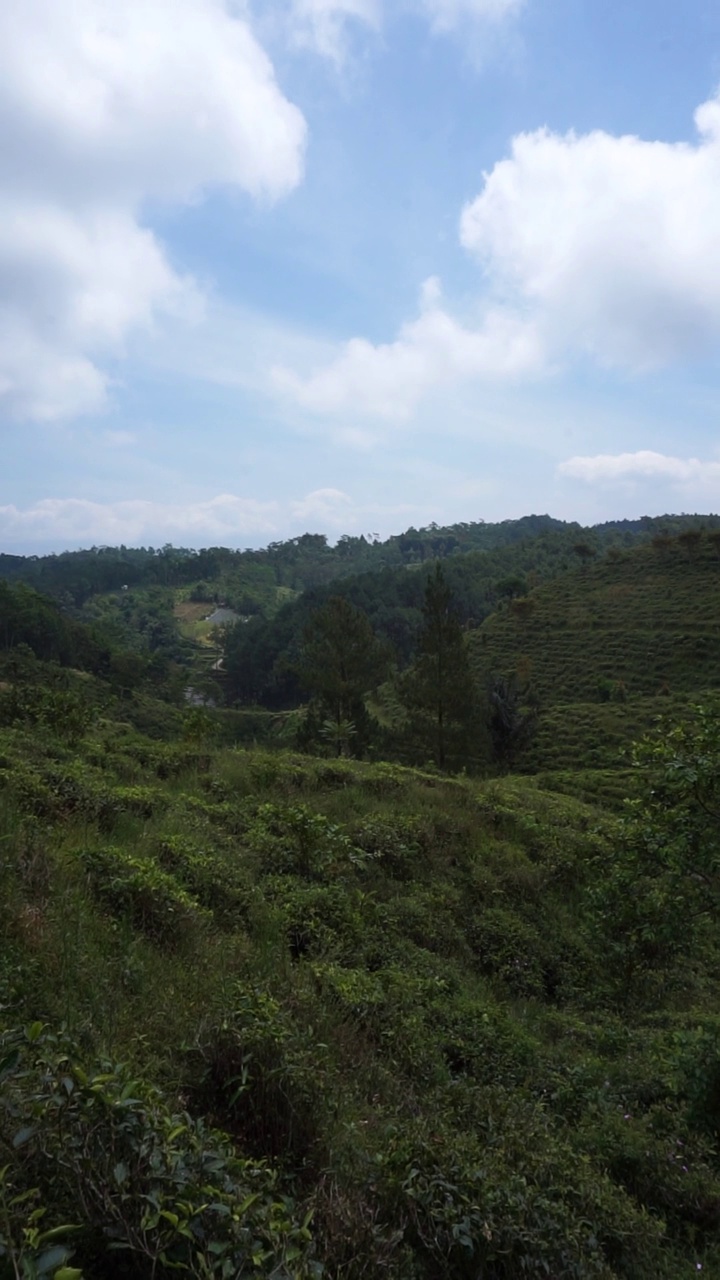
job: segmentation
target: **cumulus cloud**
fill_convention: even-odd
[[[269,60],[231,0],[87,0],[59,6],[56,0],[8,0],[0,9],[0,164],[4,178],[0,213],[0,409],[13,416],[49,419],[101,408],[109,386],[105,360],[121,351],[126,335],[168,310],[175,312],[198,306],[194,284],[174,271],[156,237],[142,223],[146,202],[190,201],[219,183],[236,185],[256,197],[278,199],[301,178],[305,128],[301,113],[282,96]]]
[[[544,129],[514,138],[510,156],[496,164],[485,178],[482,192],[462,210],[459,239],[483,270],[477,284],[477,306],[484,319],[469,327],[442,305],[438,282],[425,282],[420,316],[402,326],[395,341],[375,345],[358,336],[349,342],[328,363],[303,377],[276,369],[275,380],[304,407],[319,413],[347,412],[403,420],[431,389],[471,379],[507,379],[558,368],[566,359],[583,358],[637,373],[679,360],[699,359],[717,350],[720,339],[720,96],[702,105],[695,114],[698,138],[695,144],[654,142],[600,132],[559,135]]]
[[[610,485],[630,481],[645,480],[663,481],[682,486],[693,485],[718,485],[720,481],[720,461],[703,461],[696,458],[685,459],[652,451],[639,451],[614,455],[576,456],[562,462],[558,467],[558,473],[561,477],[582,481],[588,484]]]
[[[679,358],[693,358],[714,349],[720,336],[720,98],[703,104],[694,116],[699,137],[695,145],[646,141],[633,136],[614,137],[604,132],[558,135],[543,129],[514,138],[510,157],[495,165],[477,198],[467,205],[461,219],[461,241],[483,266],[488,288],[534,314],[550,349],[582,351],[605,365],[642,370]]]
[[[442,307],[439,282],[433,277],[422,286],[420,316],[403,326],[394,342],[376,345],[358,337],[349,341],[335,359],[305,379],[281,367],[273,370],[277,388],[293,396],[300,405],[315,412],[361,414],[402,421],[408,418],[421,398],[432,389],[460,380],[474,377],[505,378],[539,369],[543,358],[534,327],[519,316],[502,308],[489,308],[479,328],[465,327]]]

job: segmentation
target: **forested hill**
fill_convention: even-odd
[[[382,541],[374,535],[342,536],[333,548],[324,535],[310,533],[260,549],[233,550],[219,546],[196,551],[166,545],[161,548],[98,547],[43,556],[0,555],[0,579],[22,581],[70,606],[80,607],[95,595],[128,587],[169,587],[190,589],[198,600],[220,597],[243,614],[272,614],[290,594],[328,583],[340,577],[383,569],[411,566],[472,551],[488,552],[538,539],[550,533],[565,535],[569,545],[583,539],[598,550],[613,544],[629,546],[660,531],[677,532],[700,523],[715,526],[717,516],[671,516],[607,522],[589,529],[542,514],[496,523],[463,523],[445,527],[413,528]]]
[[[130,695],[151,696],[177,708],[185,697],[226,714],[224,732],[263,737],[280,733],[283,740],[318,746],[329,712],[353,728],[352,751],[419,763],[438,758],[430,735],[410,732],[408,685],[421,657],[427,590],[436,566],[441,563],[452,616],[465,633],[473,674],[472,714],[455,756],[456,767],[507,766],[510,739],[514,768],[560,768],[578,758],[593,764],[617,764],[619,747],[651,721],[666,702],[715,686],[714,604],[720,518],[707,514],[618,521],[587,528],[538,515],[498,524],[468,524],[409,531],[383,541],[345,536],[332,548],[323,536],[310,534],[257,551],[108,548],[43,557],[0,557],[0,589],[1,644],[27,643],[35,655],[100,674]],[[321,692],[318,665],[306,662],[307,638],[317,616],[367,650],[340,697]],[[491,742],[493,717],[505,723],[505,746]],[[332,619],[333,600],[348,606],[342,625]]]
[[[225,664],[229,697],[243,705],[255,702],[270,708],[290,707],[303,699],[303,688],[297,677],[297,661],[307,620],[333,595],[342,596],[367,616],[376,635],[388,645],[401,669],[412,661],[421,624],[425,588],[435,560],[425,561],[353,575],[305,591],[269,616],[245,622],[230,630],[225,639]],[[454,610],[462,626],[471,631],[511,602],[535,592],[544,584],[560,578],[571,584],[591,565],[615,565],[626,556],[625,578],[645,574],[646,561],[632,559],[632,548],[671,544],[676,537],[691,536],[704,526],[710,537],[720,522],[716,516],[699,517],[667,517],[660,521],[617,522],[589,529],[555,523],[554,527],[537,529],[533,536],[513,536],[494,548],[464,552],[456,550],[442,559],[444,575],[451,592]],[[512,531],[517,534],[524,522],[517,522]],[[617,626],[623,625],[616,613]]]

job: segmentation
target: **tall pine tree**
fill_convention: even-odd
[[[306,721],[306,737],[318,735],[334,746],[336,754],[362,753],[368,734],[368,720],[363,697],[385,677],[388,660],[387,649],[377,641],[366,614],[341,597],[333,596],[312,614],[304,630],[298,673],[303,686],[313,697]]]
[[[423,625],[419,637],[417,661],[401,679],[399,693],[408,715],[409,735],[412,748],[426,758],[430,755],[440,769],[461,768],[477,756],[477,744],[474,740],[478,730],[477,698],[469,665],[464,636],[441,565],[438,563],[427,582],[423,607]]]

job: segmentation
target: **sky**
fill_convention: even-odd
[[[28,554],[91,545],[255,546],[309,532],[388,535],[408,527],[545,513],[584,524],[651,513],[720,511],[720,5],[711,0],[409,0],[17,0],[3,0],[0,17],[0,551]]]

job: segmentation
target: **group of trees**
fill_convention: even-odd
[[[304,629],[296,669],[300,689],[311,698],[300,733],[300,745],[310,750],[321,744],[338,755],[363,753],[380,734],[384,752],[417,763],[433,762],[440,770],[477,766],[494,749],[496,762],[507,765],[521,713],[509,692],[505,690],[503,707],[512,707],[516,719],[489,734],[496,702],[484,700],[474,681],[468,658],[466,637],[442,566],[438,563],[426,583],[413,661],[398,674],[393,647],[377,638],[365,613],[340,596],[333,596],[312,613]],[[396,713],[393,724],[382,729],[371,721],[366,708],[366,696],[385,683],[390,690]]]
[[[572,556],[573,547],[582,546],[600,552],[612,545],[631,545],[642,540],[677,533],[698,524],[698,517],[682,516],[608,522],[588,530],[541,514],[496,523],[466,522],[442,528],[434,524],[418,529],[412,528],[383,540],[372,534],[344,535],[333,548],[324,535],[308,533],[258,549],[193,548],[104,546],[43,556],[0,555],[0,579],[25,582],[75,608],[80,608],[95,595],[128,587],[192,587],[201,582],[244,614],[261,613],[266,617],[277,611],[283,592],[300,593],[351,576],[432,565],[437,558],[452,562],[467,555],[486,556],[506,552],[510,561],[523,544],[556,543]],[[702,517],[706,528],[717,527],[717,517]]]
[[[73,666],[99,674],[108,671],[110,659],[110,648],[98,632],[62,615],[54,603],[22,583],[12,584],[0,581],[0,649],[15,649],[19,646],[24,646],[40,659]]]
[[[278,622],[244,627],[248,637],[256,646],[256,659],[245,666],[240,686],[241,701],[252,704],[267,698],[271,678],[276,706],[306,706],[298,741],[300,747],[343,755],[383,754],[413,763],[433,762],[440,770],[472,768],[491,759],[503,769],[508,767],[528,725],[517,690],[498,681],[491,690],[478,690],[470,670],[463,619],[442,565],[438,563],[425,579],[423,596],[406,648],[399,652],[386,637],[378,636],[366,612],[341,595],[307,598],[303,629],[297,636],[295,615],[285,614],[285,660],[278,662],[266,641],[268,629],[278,633]],[[126,699],[143,687],[175,702],[184,687],[182,644],[162,589],[124,592],[115,610],[96,609],[93,626],[69,618],[51,601],[25,585],[0,582],[0,649],[88,672],[105,680],[113,691]],[[367,699],[382,686],[394,714],[378,718],[368,714]],[[237,680],[231,686],[233,697],[239,692]],[[258,667],[266,683],[258,682]]]
[[[38,660],[60,671],[69,669],[97,677],[115,694],[125,698],[142,689],[147,689],[157,697],[175,701],[184,684],[183,671],[177,637],[164,612],[150,608],[141,611],[144,630],[118,624],[99,614],[92,623],[78,621],[60,609],[55,602],[22,583],[8,583],[0,580],[0,653],[6,655],[4,664],[9,674],[17,679],[29,678]],[[130,605],[131,612],[137,612],[135,605]]]
[[[366,615],[377,638],[391,647],[400,671],[415,662],[418,632],[422,625],[426,583],[435,563],[441,563],[461,626],[478,627],[496,609],[531,612],[533,588],[600,558],[606,550],[619,556],[621,547],[649,539],[657,528],[682,529],[682,516],[664,521],[619,522],[589,530],[539,517],[497,525],[453,526],[452,530],[412,531],[383,543],[367,543],[361,556],[354,539],[341,539],[336,548],[313,548],[302,538],[291,544],[277,544],[257,556],[255,571],[269,574],[272,556],[273,572],[302,592],[293,597],[289,584],[283,598],[252,606],[252,589],[243,595],[242,614],[254,616],[232,628],[224,647],[229,702],[238,705],[258,704],[272,710],[289,708],[301,701],[304,694],[295,675],[303,632],[312,614],[334,597],[341,597]]]
[[[209,662],[173,614],[178,599],[229,604],[242,616],[224,635],[222,675],[212,668],[212,697],[230,708],[291,711],[310,704],[301,739],[305,745],[321,742],[334,751],[383,754],[417,763],[432,759],[441,768],[490,759],[503,770],[510,767],[532,727],[523,686],[485,673],[482,688],[476,688],[468,668],[465,639],[494,610],[528,618],[535,605],[534,588],[603,555],[641,540],[683,545],[689,556],[698,538],[718,539],[717,518],[703,517],[704,536],[689,516],[610,523],[587,530],[540,515],[521,520],[412,529],[382,542],[373,535],[345,536],[332,548],[324,535],[307,534],[257,550],[101,547],[43,557],[0,556],[0,648],[25,642],[37,656],[109,678],[125,695],[144,686],[173,702],[211,673]],[[381,686],[386,714],[369,717],[365,697]]]
[[[302,740],[310,747],[314,738],[324,738],[339,756],[348,753],[354,740],[360,749],[367,744],[368,719],[364,703],[365,694],[383,679],[388,667],[389,653],[376,639],[367,617],[341,597],[334,596],[312,615],[305,629],[297,672],[301,685],[314,697],[303,725]]]
[[[430,746],[432,757],[440,769],[469,762],[478,755],[478,743],[473,741],[480,733],[478,700],[470,670],[464,637],[442,568],[438,563],[427,583],[423,611],[423,623],[419,638],[416,660],[400,679],[398,689],[400,700],[407,713],[411,745]]]

